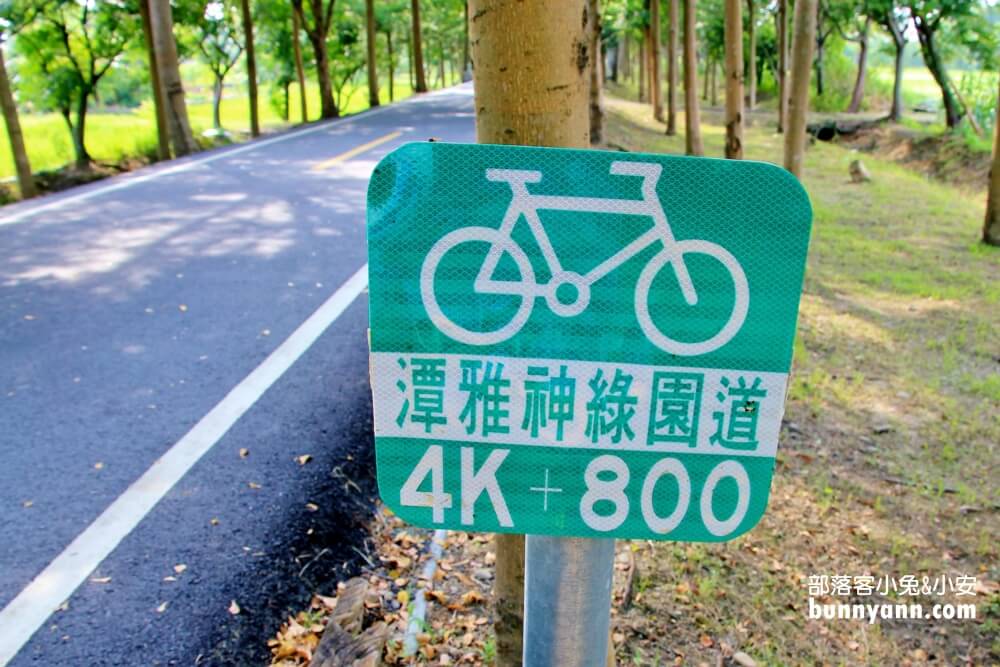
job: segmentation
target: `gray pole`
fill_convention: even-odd
[[[614,539],[562,538],[529,535],[526,539],[525,574],[524,667],[605,667],[607,661],[612,579],[615,549]]]

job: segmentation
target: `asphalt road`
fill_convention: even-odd
[[[473,141],[472,89],[467,85],[338,121],[156,167],[0,211],[0,629],[0,665],[16,651],[9,665],[122,665],[259,664],[268,657],[264,643],[290,609],[356,567],[366,547],[364,527],[375,492],[366,332],[364,200],[369,173],[382,156],[407,140]],[[78,563],[105,552],[75,590],[61,562]],[[166,479],[183,462],[177,483],[159,491],[148,481]],[[147,513],[140,501],[159,498]]]

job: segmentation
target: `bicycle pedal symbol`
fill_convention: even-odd
[[[512,190],[512,198],[499,229],[477,226],[459,228],[445,235],[433,245],[423,262],[420,279],[421,296],[428,316],[441,332],[459,342],[480,346],[497,344],[517,334],[529,319],[537,299],[544,299],[550,310],[558,316],[569,317],[582,313],[589,305],[592,285],[653,244],[662,243],[661,249],[642,270],[635,286],[634,309],[642,331],[653,344],[671,354],[689,356],[705,354],[720,348],[732,339],[744,324],[749,304],[749,288],[743,268],[731,253],[719,245],[703,240],[675,240],[655,189],[663,168],[657,163],[614,161],[609,174],[643,178],[641,200],[531,194],[526,185],[542,181],[542,172],[531,170],[486,169],[486,180],[507,183]],[[735,287],[735,301],[727,321],[716,334],[700,342],[678,341],[667,336],[654,324],[649,311],[650,288],[658,273],[668,264],[673,268],[685,302],[692,307],[698,303],[698,295],[685,262],[685,255],[706,255],[721,263],[728,273]],[[618,214],[650,217],[654,226],[584,275],[563,269],[538,215],[539,210]],[[462,243],[489,243],[489,251],[471,287],[475,294],[521,297],[520,305],[507,323],[492,331],[474,331],[456,324],[440,308],[434,286],[437,269],[446,254]],[[551,278],[546,284],[539,283],[526,253],[512,238],[513,229],[521,216],[525,218],[543,256]],[[512,258],[520,274],[520,280],[497,280],[492,277],[504,254]],[[556,292],[568,284],[576,296],[571,300],[560,300]]]

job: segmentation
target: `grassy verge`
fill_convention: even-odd
[[[1000,660],[1000,597],[997,593],[1000,492],[1000,251],[978,244],[986,197],[930,181],[893,163],[865,157],[874,181],[863,185],[850,184],[847,165],[857,156],[839,146],[817,143],[808,152],[805,181],[816,213],[785,425],[768,514],[750,534],[724,545],[635,544],[639,573],[634,606],[615,618],[618,660],[636,664],[711,664],[738,649],[767,664],[990,664]],[[972,576],[979,578],[976,621],[820,621],[807,619],[808,575]],[[683,153],[683,137],[666,137],[646,106],[609,99],[608,140],[628,150]],[[782,137],[758,118],[743,140],[748,158],[781,163]],[[711,111],[703,128],[708,155],[721,156],[724,130]],[[922,603],[962,601],[950,596],[919,599]]]

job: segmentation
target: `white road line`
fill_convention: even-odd
[[[120,496],[0,612],[0,667],[7,665],[55,610],[61,605],[195,464],[198,460],[218,442],[234,424],[296,361],[345,310],[368,285],[368,268],[366,264],[350,278],[276,349]]]

